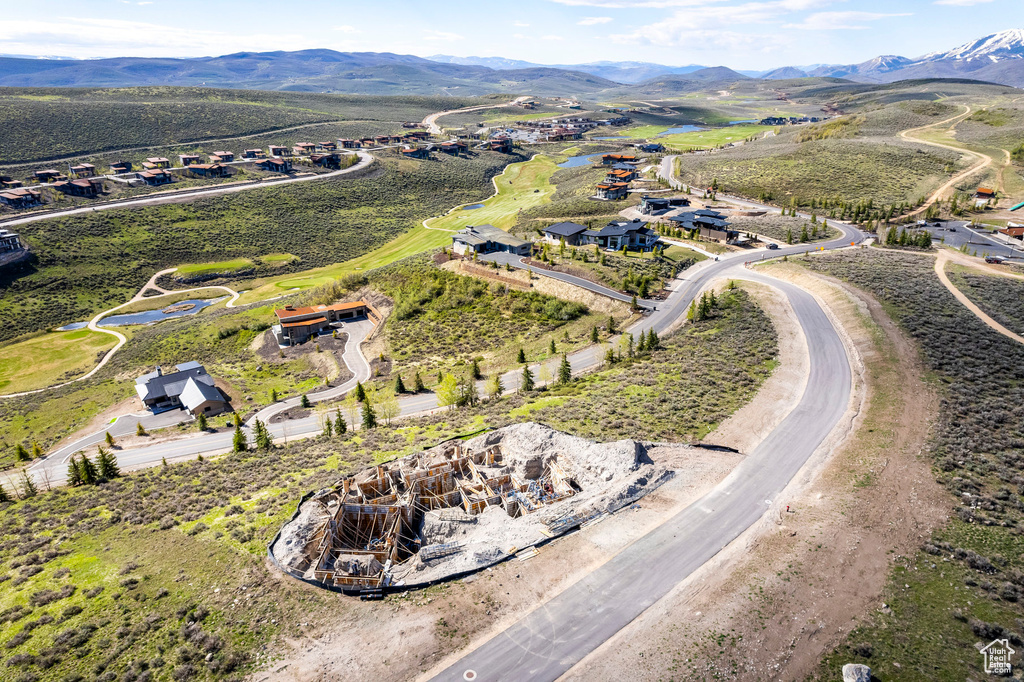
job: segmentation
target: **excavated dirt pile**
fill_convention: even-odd
[[[651,461],[645,444],[629,440],[603,444],[565,434],[534,422],[505,427],[463,442],[451,441],[392,463],[366,470],[308,498],[294,520],[285,525],[271,550],[280,566],[293,575],[350,591],[378,588],[422,585],[478,570],[634,502],[670,478],[673,472]]]

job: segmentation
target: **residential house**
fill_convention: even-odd
[[[338,139],[338,144],[343,148],[349,149],[352,148],[358,148],[360,145],[358,140],[352,139]]]
[[[273,157],[280,157],[291,156],[290,152],[287,147],[275,145],[269,145],[269,155]]]
[[[243,158],[250,159],[263,159],[266,155],[262,149],[248,149],[243,151]]]
[[[565,245],[576,246],[584,243],[582,234],[590,228],[586,226],[571,222],[560,222],[542,229],[543,240],[559,245],[564,240]]]
[[[131,172],[133,168],[133,164],[130,162],[124,161],[120,161],[110,165],[110,172],[113,174],[119,174],[124,173]]]
[[[40,183],[46,183],[63,179],[67,179],[59,171],[51,169],[47,169],[43,170],[38,170],[33,173],[33,177]]]
[[[641,201],[639,208],[640,213],[649,215],[669,210],[671,206],[668,198],[657,198],[644,196]]]
[[[978,187],[975,193],[975,198],[980,199],[987,200],[996,198],[996,192],[994,189],[983,187]]]
[[[202,161],[202,156],[195,154],[182,154],[178,156],[180,162],[183,167],[187,167],[196,164],[200,164]]]
[[[138,172],[137,177],[152,186],[157,186],[167,184],[173,182],[173,178],[170,173],[163,169],[155,169]]]
[[[406,158],[411,158],[422,159],[429,158],[429,154],[427,149],[422,147],[405,147],[400,150],[401,155]]]
[[[96,198],[103,190],[103,181],[99,178],[90,178],[88,179],[78,179],[69,181],[65,181],[54,184],[54,188],[63,193],[73,196],[88,198]]]
[[[729,243],[736,240],[740,235],[739,231],[731,229],[723,214],[707,209],[701,209],[697,211],[687,212],[668,218],[683,230],[696,230],[702,238]]]
[[[143,165],[145,166],[146,163],[151,164],[153,168],[170,168],[170,162],[167,158],[161,157],[148,157]]]
[[[646,153],[660,153],[665,151],[665,147],[663,145],[656,143],[641,143],[634,146],[640,151]]]
[[[601,248],[611,250],[617,250],[625,247],[632,250],[643,251],[648,251],[654,248],[659,239],[659,235],[648,227],[646,222],[636,219],[632,221],[614,221],[599,230],[589,229],[583,233],[581,243],[590,244],[595,244]]]
[[[1003,234],[1015,239],[1024,240],[1024,227],[1006,227],[1008,228],[999,229],[998,231]]]
[[[635,164],[638,160],[637,155],[627,154],[606,154],[601,156],[603,165],[611,165],[623,163]]]
[[[227,151],[214,151],[210,156],[210,163],[225,163],[234,161],[235,156],[233,152]]]
[[[511,139],[502,137],[503,138],[496,138],[488,141],[488,150],[503,153],[511,153],[513,150],[513,144]]]
[[[375,144],[374,138],[362,138],[359,142],[360,146],[364,148],[369,148],[374,146]]]
[[[466,143],[455,140],[449,140],[438,145],[438,148],[445,153],[457,155],[468,151],[468,146]]]
[[[135,388],[144,405],[154,413],[158,413],[175,409],[184,409],[193,414],[215,415],[228,409],[227,401],[203,366],[197,362],[192,361],[177,365],[174,373],[164,374],[159,368],[136,379]]]
[[[18,209],[27,208],[40,205],[42,196],[40,191],[32,188],[12,188],[12,189],[0,191],[0,202],[12,208]]]
[[[429,139],[430,135],[427,131],[420,130],[418,131],[413,131],[405,134],[404,137],[409,138],[420,140],[425,140]]]
[[[298,143],[293,146],[293,153],[298,156],[308,156],[314,152],[316,147],[314,143]]]
[[[600,199],[612,201],[616,201],[624,199],[628,196],[629,186],[629,182],[622,182],[614,181],[612,182],[602,182],[596,186],[597,193],[596,196]]]
[[[340,169],[341,162],[340,159],[340,155],[336,153],[331,153],[329,154],[315,154],[310,157],[312,164],[321,167],[335,170]]]
[[[255,165],[260,170],[284,173],[289,173],[292,169],[292,163],[290,159],[274,158],[269,158],[258,161]]]
[[[86,178],[94,176],[96,167],[92,164],[84,163],[79,165],[70,167],[71,174],[78,178]]]
[[[327,141],[317,142],[317,151],[325,151],[329,152],[336,151],[338,147],[337,142]]]
[[[210,163],[208,164],[194,164],[189,167],[189,172],[195,177],[218,178],[222,178],[230,176],[230,171],[228,167],[219,163]]]
[[[369,308],[364,301],[302,307],[286,306],[285,308],[274,310],[279,322],[272,328],[280,346],[300,344],[337,322],[367,316]]]
[[[22,248],[19,237],[17,234],[8,230],[0,228],[0,253],[7,253],[18,250]]]
[[[0,176],[0,188],[4,189],[4,190],[20,188],[23,187],[22,181],[13,178],[9,176]]]
[[[531,244],[491,225],[487,225],[470,226],[452,235],[453,245],[453,250],[460,255],[471,253],[485,254],[495,252],[505,252],[527,257],[533,252]]]

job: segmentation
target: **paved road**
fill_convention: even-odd
[[[1024,244],[1018,242],[1013,246],[992,236],[988,230],[971,228],[969,221],[944,221],[937,226],[930,225],[924,228],[932,235],[934,240],[942,240],[944,244],[958,249],[966,245],[969,252],[977,252],[979,256],[988,255],[1000,256],[1009,259],[1013,259],[1017,262],[1024,258]]]
[[[183,202],[198,198],[228,194],[301,182],[328,179],[360,170],[373,163],[373,156],[363,151],[355,151],[361,160],[351,167],[318,175],[307,175],[280,180],[256,183],[234,184],[182,192],[170,192],[150,195],[143,197],[66,210],[35,214],[0,222],[0,226],[6,228],[38,221],[115,209],[144,207]]]

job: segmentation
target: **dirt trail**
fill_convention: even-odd
[[[976,164],[956,175],[930,195],[924,204],[909,214],[911,216],[924,212],[933,204],[942,199],[944,194],[955,187],[961,181],[994,163],[993,158],[982,153],[969,150],[954,146],[926,140],[914,136],[913,133],[924,130],[938,127],[949,123],[953,123],[948,130],[952,131],[958,123],[973,113],[971,107],[967,105],[962,105],[966,111],[943,121],[902,131],[899,134],[901,138],[918,143],[955,151],[966,156],[980,159]]]
[[[961,303],[985,324],[1002,335],[1024,345],[1024,337],[1013,332],[997,322],[983,311],[955,286],[949,279],[945,271],[945,265],[950,259],[948,250],[940,251],[935,263],[935,272],[941,282],[957,299]],[[1024,277],[1007,273],[1000,273],[1018,279],[1024,279]]]

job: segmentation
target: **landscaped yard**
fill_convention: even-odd
[[[0,393],[15,393],[44,387],[80,376],[94,367],[100,354],[112,348],[118,341],[113,335],[83,329],[67,332],[50,332],[0,348]]]
[[[179,266],[175,274],[183,279],[196,278],[214,274],[227,274],[253,267],[253,261],[248,258],[238,258],[226,261],[194,264],[188,264]]]

